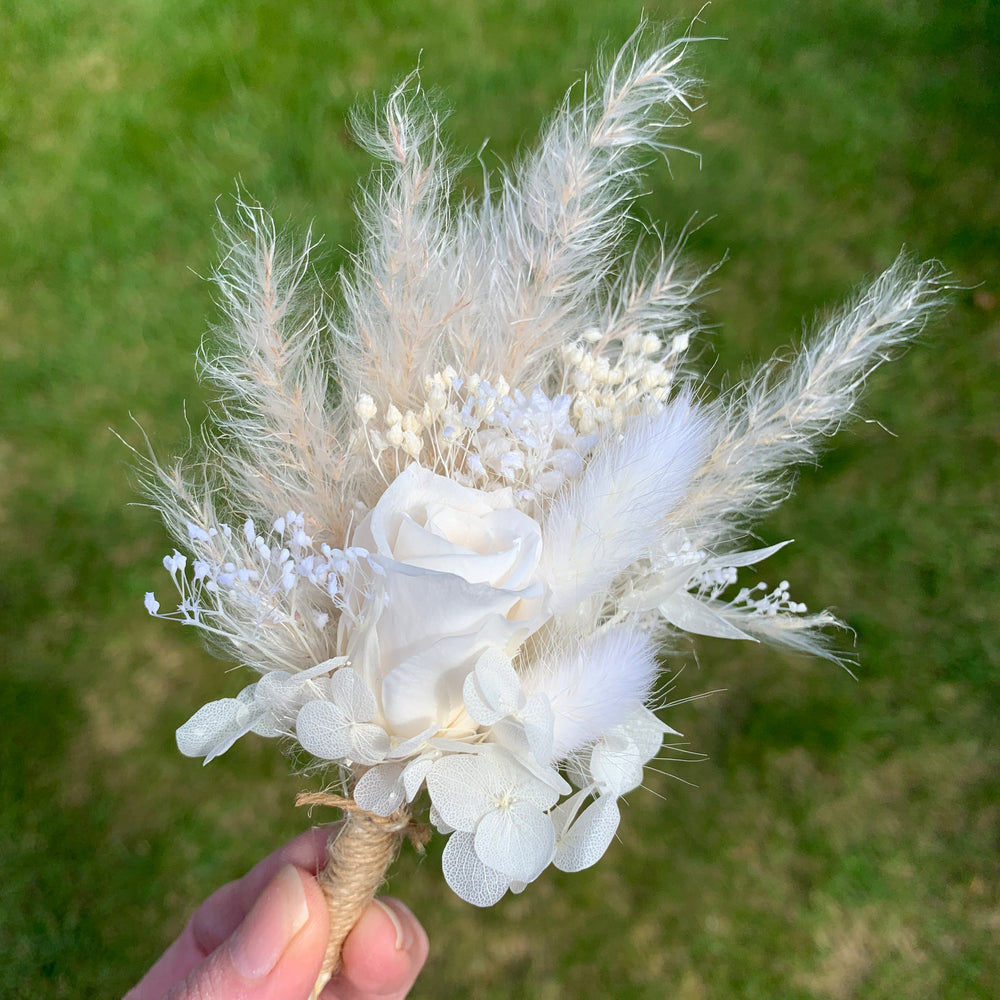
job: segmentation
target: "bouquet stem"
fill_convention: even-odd
[[[388,817],[382,817],[361,808],[351,799],[326,793],[305,793],[297,796],[296,805],[329,805],[343,810],[344,820],[327,843],[327,862],[317,877],[327,901],[329,916],[329,939],[325,959],[312,994],[312,1000],[317,1000],[326,984],[339,969],[344,940],[376,894],[406,835],[420,848],[429,837],[426,828],[411,823],[410,811],[400,809]]]

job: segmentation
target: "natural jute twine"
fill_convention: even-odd
[[[374,897],[398,851],[403,838],[407,836],[420,851],[429,838],[429,828],[411,822],[409,810],[400,809],[388,817],[382,817],[361,808],[352,799],[326,793],[306,793],[296,796],[296,806],[317,805],[336,807],[344,813],[344,820],[327,843],[327,863],[317,877],[328,904],[330,927],[326,956],[312,996],[316,1000],[326,984],[339,968],[344,940]]]

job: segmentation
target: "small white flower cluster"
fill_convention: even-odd
[[[728,602],[728,607],[744,609],[756,615],[773,616],[779,614],[801,615],[809,612],[806,603],[792,601],[790,597],[790,582],[784,579],[770,592],[766,583],[760,581],[753,587],[742,587]],[[709,560],[706,553],[696,553],[702,560],[702,572],[688,587],[700,600],[708,602],[717,600],[738,581],[738,568],[734,565],[720,565],[721,560]],[[751,553],[738,553],[734,555],[747,556]],[[766,557],[758,554],[757,559]]]
[[[358,548],[335,549],[325,543],[316,546],[306,531],[304,514],[290,511],[275,520],[266,536],[258,534],[253,519],[247,519],[238,533],[227,524],[201,526],[188,521],[187,529],[193,560],[176,550],[162,561],[182,599],[173,612],[160,614],[160,604],[152,591],[145,594],[145,607],[152,616],[193,626],[228,639],[240,634],[248,661],[265,670],[274,669],[269,648],[262,648],[260,658],[253,657],[254,645],[266,646],[274,629],[306,630],[312,635],[324,633],[332,615],[344,606],[343,582],[367,552]]]
[[[488,380],[475,373],[463,377],[449,366],[425,380],[426,399],[421,409],[403,412],[390,403],[377,427],[378,408],[370,394],[361,394],[355,406],[370,453],[377,462],[387,453],[392,454],[396,473],[413,461],[425,461],[462,485],[483,488],[494,486],[513,487],[519,506],[531,512],[583,471],[584,459],[597,441],[597,435],[580,433],[571,420],[569,395],[550,397],[538,386],[527,396],[517,388],[511,388],[502,376]]]
[[[675,335],[666,350],[656,334],[627,334],[620,343],[620,350],[610,358],[603,350],[604,336],[598,329],[585,332],[580,340],[563,346],[561,353],[566,369],[564,384],[572,394],[572,415],[580,434],[589,434],[610,427],[620,431],[628,420],[638,414],[658,412],[669,397],[676,364],[689,345],[687,333]]]
[[[790,599],[789,581],[782,581],[771,591],[767,593],[767,584],[760,582],[753,588],[742,588],[733,600],[733,604],[738,606],[742,605],[752,610],[754,614],[772,616],[784,613],[799,615],[807,613],[808,609],[806,604],[801,602],[795,602]],[[763,593],[762,597],[754,598],[754,593]]]

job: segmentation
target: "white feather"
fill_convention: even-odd
[[[656,643],[650,635],[632,626],[620,626],[605,629],[582,641],[573,639],[561,652],[535,661],[522,682],[527,695],[542,692],[549,698],[554,718],[553,759],[559,761],[596,740],[611,727],[621,724],[638,703],[644,703],[650,692],[657,670]]]
[[[543,526],[542,576],[551,589],[553,610],[557,615],[579,605],[589,597],[607,590],[616,576],[645,555],[663,534],[665,518],[683,497],[693,473],[703,460],[710,428],[700,410],[683,397],[668,405],[658,416],[635,418],[619,436],[604,445],[589,463],[582,476],[558,495]]]

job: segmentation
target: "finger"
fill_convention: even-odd
[[[398,900],[386,898],[374,901],[365,911],[346,939],[343,947],[341,969],[323,993],[324,1000],[372,1000],[377,997],[386,1000],[402,1000],[412,987],[427,958],[429,947],[426,932],[411,911]]]
[[[189,926],[193,944],[202,958],[213,951],[220,943],[229,937],[249,912],[264,888],[282,867],[292,865],[314,875],[326,864],[326,845],[337,824],[309,829],[287,843],[262,860],[241,878],[222,886],[209,897],[192,917]]]
[[[247,915],[230,936],[167,993],[163,1000],[228,1000],[234,996],[244,1000],[284,1000],[308,997],[323,960],[328,934],[328,923],[325,899],[313,875],[287,864],[279,870],[264,888]]]
[[[127,994],[126,1000],[159,1000],[170,986],[188,974],[234,932],[250,911],[267,884],[284,865],[291,864],[313,875],[325,864],[327,842],[336,824],[308,830],[287,843],[260,862],[243,877],[223,886],[210,896],[195,913],[178,939],[172,943],[137,986]]]

